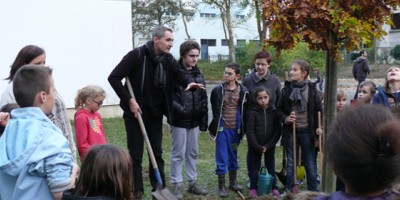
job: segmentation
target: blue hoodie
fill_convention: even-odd
[[[54,199],[52,192],[61,192],[67,190],[70,183],[70,177],[73,165],[73,159],[68,142],[61,132],[38,107],[30,107],[26,108],[20,108],[14,109],[11,113],[12,118],[8,123],[3,135],[0,140],[0,200],[29,199],[42,199],[40,200]]]

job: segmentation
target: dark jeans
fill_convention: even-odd
[[[258,174],[261,166],[262,157],[264,154],[264,165],[265,165],[267,169],[269,174],[274,177],[273,181],[272,188],[277,189],[276,183],[275,170],[275,147],[267,150],[266,153],[261,153],[257,151],[253,148],[249,147],[248,149],[247,156],[248,167],[250,182],[250,189],[257,189]]]
[[[123,116],[124,119],[127,137],[127,143],[130,155],[132,159],[133,176],[134,188],[134,192],[144,191],[143,183],[142,170],[142,161],[144,149],[144,140],[138,121],[134,116],[125,114]],[[162,116],[157,117],[153,117],[148,119],[143,119],[144,123],[148,136],[155,158],[163,183],[163,187],[165,187],[164,161],[162,157]],[[157,180],[155,179],[155,175],[153,167],[149,157],[149,176],[151,184],[154,192],[157,188]]]
[[[307,189],[311,191],[318,191],[317,178],[317,168],[316,164],[314,144],[313,139],[307,129],[296,129],[296,144],[297,148],[295,153],[298,154],[299,145],[301,147],[302,159],[305,162],[301,163],[305,166],[306,171],[307,183]],[[294,171],[293,152],[294,154],[293,147],[293,135],[290,133],[288,146],[286,147],[287,151],[287,161],[288,159],[287,167],[287,171],[286,188],[291,191],[293,191],[294,183]]]
[[[354,99],[357,99],[358,97],[358,93],[359,87],[362,82],[366,80],[366,77],[357,77],[358,83],[356,91],[354,97]]]

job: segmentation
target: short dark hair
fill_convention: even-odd
[[[8,80],[11,82],[13,79],[15,75],[15,74],[18,70],[20,68],[24,65],[29,64],[32,60],[41,55],[46,53],[45,52],[44,49],[34,45],[27,45],[20,50],[15,59],[13,63],[10,67],[10,73],[8,77],[4,80]]]
[[[234,70],[236,74],[240,74],[240,65],[237,63],[231,62],[233,63],[228,63],[226,66],[226,68],[230,68]]]
[[[363,50],[360,50],[360,51],[359,55],[361,56],[367,51]]]
[[[256,87],[254,90],[254,98],[257,99],[257,97],[259,94],[260,93],[265,91],[269,97],[270,95],[270,93],[268,89],[262,86],[258,86],[260,87]]]
[[[161,26],[154,28],[152,32],[152,39],[156,38],[154,37],[161,38],[164,36],[165,32],[169,31],[170,32],[172,33],[173,31],[172,29],[167,27]]]
[[[187,53],[193,49],[196,49],[200,51],[200,46],[196,41],[192,40],[188,40],[184,42],[180,45],[180,50],[179,48],[180,54],[180,60],[184,58],[183,57],[187,55]]]
[[[259,59],[266,59],[268,64],[270,64],[272,60],[272,58],[269,52],[261,51],[260,51],[256,53],[254,57],[254,60]]]
[[[337,175],[344,180],[346,186],[356,193],[361,194],[368,192],[377,191],[388,188],[400,177],[400,139],[400,124],[398,119],[394,118],[388,109],[381,106],[366,104],[361,104],[344,108],[339,112],[332,123],[328,137],[327,144],[328,151],[330,152],[328,159],[333,166]]]
[[[307,77],[310,73],[310,64],[304,60],[298,59],[294,61],[293,61],[291,65],[296,64],[298,64],[300,67],[300,69],[302,72],[305,71],[307,72],[306,77],[307,79]]]
[[[13,82],[13,91],[17,104],[21,107],[32,107],[36,96],[39,92],[43,91],[47,94],[51,93],[50,92],[51,82],[52,69],[50,67],[35,65],[23,65],[16,73]]]

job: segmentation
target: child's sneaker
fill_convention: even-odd
[[[277,189],[273,189],[272,192],[273,196],[279,196],[280,194],[280,193]]]
[[[251,189],[249,193],[249,196],[252,197],[257,197],[257,190],[255,189]]]

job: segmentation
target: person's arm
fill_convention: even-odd
[[[81,159],[85,156],[90,147],[90,145],[87,140],[88,134],[88,129],[90,126],[90,124],[88,124],[88,118],[82,115],[77,115],[79,116],[75,116],[74,121],[76,133],[76,143]]]
[[[113,70],[108,77],[108,80],[111,86],[118,96],[123,102],[127,102],[131,100],[131,96],[128,91],[123,85],[121,81],[127,76],[131,77],[131,82],[133,81],[131,76],[136,65],[141,65],[140,60],[140,52],[139,48],[135,48],[135,49],[131,51],[126,55],[123,58],[120,62]]]
[[[186,77],[184,71],[178,63],[173,57],[174,56],[170,55],[172,57],[171,60],[170,64],[172,69],[172,76],[175,82],[182,86],[182,87],[187,88],[184,90],[199,89],[205,89],[205,87],[204,85],[200,83],[196,83],[192,77]]]
[[[266,147],[267,149],[271,148],[271,147],[276,145],[276,144],[279,140],[281,136],[281,125],[279,116],[277,111],[275,112],[270,113],[274,115],[273,120],[274,121],[272,125],[273,127],[273,136],[272,136],[270,141],[267,143]]]
[[[258,113],[254,112],[256,111],[250,110],[247,112],[247,116],[246,134],[248,141],[249,144],[248,145],[252,147],[258,151],[259,153],[263,152],[263,146],[259,144],[259,143],[256,138],[255,127],[256,126],[255,121],[256,121],[255,116]]]
[[[358,66],[357,62],[357,58],[354,62],[352,71],[353,77],[353,78],[357,80],[357,75],[356,77],[357,69],[357,64]]]
[[[72,172],[70,177],[70,181],[71,180],[69,185],[68,186],[67,190],[72,188],[76,185],[75,184],[79,170],[79,166],[78,165],[74,163],[73,165]],[[54,192],[52,193],[55,200],[61,200],[63,195],[64,190],[60,192]]]
[[[277,82],[276,80],[277,87],[275,91],[275,100],[274,105],[275,103],[275,108],[277,108],[281,97],[281,83],[279,79],[277,78],[276,77]]]
[[[368,59],[366,58],[365,57],[365,62],[363,63],[365,63],[363,67],[364,67],[364,70],[368,76],[370,73],[370,71],[368,63]]]
[[[200,125],[199,127],[201,131],[207,131],[208,127],[208,100],[207,93],[204,89],[202,92],[201,90],[201,102],[203,111],[202,112],[202,116],[200,120]]]

